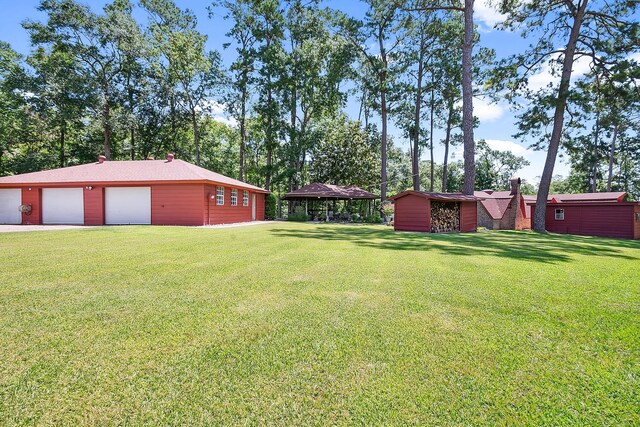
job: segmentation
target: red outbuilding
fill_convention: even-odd
[[[399,231],[444,232],[475,232],[477,228],[477,203],[479,198],[459,193],[446,193],[411,191],[405,191],[389,198],[394,202],[394,230]]]
[[[567,194],[550,195],[545,216],[545,226],[547,231],[555,233],[631,239],[640,239],[640,202],[624,202],[627,194],[623,192],[617,193],[601,193]],[[531,217],[535,214],[536,202],[531,200],[527,202],[531,207]]]
[[[106,161],[103,155],[95,163],[5,177],[0,177],[0,224],[72,224],[89,225],[122,224],[185,225],[194,226],[255,221],[263,220],[266,190],[176,159],[170,153],[165,160],[119,161]]]

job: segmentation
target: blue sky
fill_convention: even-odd
[[[520,170],[519,175],[531,183],[537,184],[542,171],[546,154],[528,149],[529,143],[525,140],[516,141],[512,136],[515,130],[514,115],[504,101],[493,104],[481,99],[474,99],[474,113],[480,120],[480,125],[475,132],[476,139],[486,139],[493,148],[511,151],[526,158],[532,164]],[[30,45],[27,33],[21,26],[21,22],[27,19],[42,21],[46,19],[45,15],[36,10],[40,0],[0,0],[1,11],[0,16],[0,40],[10,43],[13,48],[24,55],[29,53]],[[495,49],[498,59],[526,48],[528,43],[517,34],[491,29],[500,18],[496,11],[487,5],[485,0],[476,0],[475,16],[481,32],[480,45]],[[210,19],[206,8],[211,2],[196,0],[174,0],[182,8],[190,8],[199,18],[198,26],[201,32],[208,35],[208,47],[220,51],[227,65],[233,58],[232,48],[226,51],[221,48],[226,39],[225,34],[229,30],[230,23],[222,18],[222,11]],[[359,0],[326,0],[325,4],[348,13],[359,18],[364,14],[365,6]],[[408,143],[393,125],[390,130],[396,144],[406,147]],[[567,175],[569,170],[568,166],[559,158],[553,174]],[[94,10],[99,11],[107,2],[103,0],[88,0],[83,3],[89,4]],[[534,81],[541,85],[546,84],[550,78],[548,73],[543,72],[535,77]],[[357,117],[357,102],[353,100],[347,104],[347,113]],[[435,158],[438,163],[442,162],[443,150],[438,144],[435,148]],[[462,160],[461,149],[453,149],[454,159]],[[442,134],[435,134],[436,141]],[[423,157],[427,157],[429,153],[424,153]],[[144,19],[141,13],[139,19]]]

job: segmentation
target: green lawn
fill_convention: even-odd
[[[259,425],[398,424],[479,425],[640,425],[640,242],[515,232],[439,235],[396,233],[385,227],[275,223],[261,226],[223,229],[200,229],[172,227],[119,227],[47,232],[0,234],[0,425]]]

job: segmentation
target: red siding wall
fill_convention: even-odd
[[[216,206],[215,199],[211,200],[210,195],[215,195],[215,186],[206,186],[202,184],[173,184],[171,185],[151,185],[151,221],[153,225],[174,225],[197,226],[205,224],[222,224],[238,222],[248,222],[252,220],[252,213],[251,206],[253,193],[249,191],[249,206],[242,206],[243,189],[238,188],[238,206],[231,206],[231,187],[225,187],[225,206]],[[84,187],[84,199],[85,225],[104,225],[104,187],[95,186],[90,190]],[[22,224],[41,224],[41,187],[22,187],[22,204],[32,204],[32,211],[30,215],[22,214]],[[256,220],[260,221],[264,220],[264,194],[255,192],[256,200]]]
[[[430,201],[423,197],[411,194],[396,199],[394,203],[394,229],[401,231],[414,231],[431,232],[430,221]]]
[[[85,187],[84,190],[84,209],[85,225],[104,225],[104,187],[94,187],[90,190]]]
[[[151,188],[151,223],[154,225],[177,225],[194,226],[203,225],[203,221],[205,205],[202,195],[204,185],[200,184],[187,184],[179,185],[153,185]]]
[[[478,212],[477,202],[460,202],[460,232],[477,232],[477,210]]]
[[[40,188],[32,187],[22,187],[22,204],[30,204],[32,207],[32,211],[28,214],[22,213],[22,224],[28,225],[32,224],[36,225],[41,224],[41,195]]]
[[[634,205],[625,203],[618,203],[598,204],[592,203],[579,205],[575,204],[548,204],[546,214],[546,230],[555,233],[632,239],[634,235],[633,213]],[[564,220],[555,220],[555,209],[564,209]],[[534,214],[534,207],[532,207],[532,218]]]
[[[205,186],[205,195],[208,205],[208,210],[205,214],[207,224],[224,224],[240,222],[250,222],[252,219],[252,192],[249,190],[249,202],[248,206],[243,206],[243,190],[238,187],[238,202],[236,206],[231,206],[231,193],[232,187],[224,187],[224,205],[216,205],[216,186]],[[264,219],[264,194],[256,193],[256,220],[260,221]]]
[[[636,216],[640,216],[640,204],[639,204],[635,206],[634,213],[634,238],[636,239],[640,239],[640,218],[636,218]]]

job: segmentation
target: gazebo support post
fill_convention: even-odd
[[[325,208],[325,222],[327,222],[329,221],[328,210],[328,201],[329,200],[325,199],[325,204],[324,202]]]

